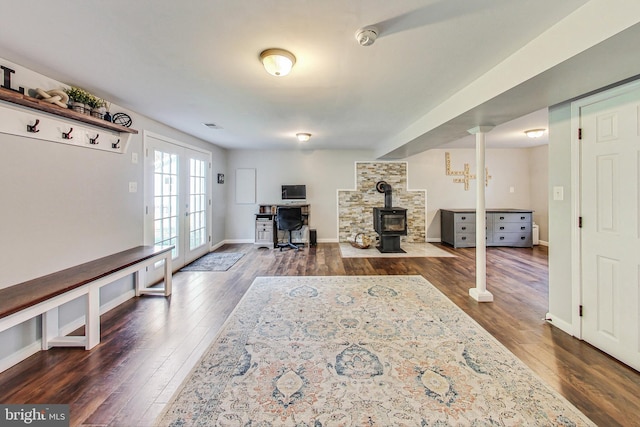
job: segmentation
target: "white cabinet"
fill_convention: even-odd
[[[272,218],[268,217],[264,217],[257,215],[255,223],[255,239],[254,244],[259,247],[274,248],[274,222]]]

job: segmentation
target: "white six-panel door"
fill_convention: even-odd
[[[640,370],[640,291],[640,218],[639,213],[640,119],[640,89],[636,88],[621,94],[600,100],[580,108],[580,126],[582,131],[581,152],[581,215],[582,219],[581,240],[582,314],[582,338],[597,347],[636,369]]]

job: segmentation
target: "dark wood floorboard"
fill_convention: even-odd
[[[433,284],[525,363],[540,377],[600,426],[640,426],[640,374],[589,345],[549,325],[544,319],[548,306],[548,254],[545,246],[532,249],[487,248],[487,284],[495,299],[494,303],[480,304],[468,296],[468,289],[475,286],[475,250],[440,247],[458,256],[450,258],[341,258],[338,244],[327,243],[299,251],[282,251],[257,248],[250,244],[225,245],[217,251],[242,252],[246,255],[227,272],[179,272],[174,275],[173,295],[169,298],[150,296],[131,299],[101,317],[101,343],[91,351],[57,348],[38,353],[0,374],[0,403],[65,403],[71,405],[71,426],[113,426],[122,427],[150,425],[215,338],[220,328],[257,276],[352,275],[421,275]]]

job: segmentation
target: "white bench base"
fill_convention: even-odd
[[[42,341],[41,346],[42,350],[47,350],[53,347],[83,347],[87,350],[95,347],[100,341],[100,288],[117,280],[132,274],[134,275],[135,289],[135,295],[156,294],[167,296],[171,295],[172,287],[171,250],[163,252],[108,275],[85,284],[59,295],[0,319],[0,332],[1,332],[42,314]],[[67,336],[60,333],[59,318],[58,310],[61,305],[83,296],[85,297],[85,336]],[[146,268],[160,261],[164,261],[164,287],[145,287]]]

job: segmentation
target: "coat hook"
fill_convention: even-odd
[[[115,149],[119,149],[120,147],[119,148],[120,139],[118,139],[116,143],[112,143],[112,148]]]
[[[74,139],[72,138],[74,137],[70,136],[73,130],[73,127],[71,127],[69,131],[70,132],[64,133],[66,132],[62,132],[62,138],[65,139],[69,140],[70,139]]]
[[[37,128],[37,127],[39,124],[39,119],[36,119],[35,124],[33,125],[27,125],[27,131],[32,133],[36,133],[40,131]]]
[[[97,140],[99,136],[99,134],[97,134],[95,138],[89,138],[90,144],[94,144],[95,145],[99,144],[99,142]]]

